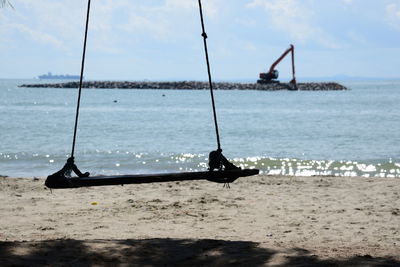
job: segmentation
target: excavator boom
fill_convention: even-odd
[[[260,80],[256,81],[259,83],[265,83],[280,82],[276,80],[273,79],[277,79],[279,75],[278,71],[274,69],[290,52],[291,54],[292,68],[292,79],[289,83],[293,84],[294,88],[297,89],[297,86],[295,76],[294,52],[294,46],[291,44],[289,48],[272,64],[268,72],[266,73],[260,73]]]
[[[294,46],[291,44],[289,48],[272,64],[269,70],[269,73],[272,73],[275,68],[287,55],[287,54],[291,52],[294,53]]]

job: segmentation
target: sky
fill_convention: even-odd
[[[212,74],[215,80],[256,80],[259,73],[267,71],[271,65],[292,43],[295,47],[296,77],[328,77],[340,75],[375,78],[400,78],[400,0],[202,0]],[[94,80],[207,80],[207,75],[197,0],[92,0],[84,78]],[[0,78],[32,78],[50,71],[56,74],[79,74],[80,70],[87,2],[82,0],[10,0],[14,8],[4,7],[0,9]],[[291,74],[291,62],[288,56],[277,67],[282,78],[289,78]]]

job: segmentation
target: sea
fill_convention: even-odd
[[[313,176],[317,175],[345,177],[357,176],[382,178],[391,177],[400,178],[400,80],[386,81],[352,81],[340,82],[351,90],[345,91],[262,91],[219,90],[214,92],[221,144],[224,154],[231,162],[243,168],[259,168],[262,174],[278,175]],[[83,89],[75,150],[75,161],[81,171],[96,174],[140,174],[207,170],[208,153],[217,148],[217,144],[209,90],[144,90],[122,89]],[[71,153],[78,89],[38,88],[20,88],[20,84],[41,82],[37,80],[0,79],[0,175],[14,177],[44,177],[61,169]]]

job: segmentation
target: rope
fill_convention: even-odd
[[[219,134],[217,118],[213,90],[212,80],[209,59],[207,45],[207,35],[205,31],[204,21],[203,16],[201,0],[198,0],[201,21],[203,42],[204,42],[205,55],[206,59],[208,76],[210,91],[211,98],[212,102],[213,114],[217,141],[218,149],[221,150],[221,147]],[[88,28],[89,22],[90,6],[91,0],[88,0],[86,21],[84,42],[82,58],[80,78],[79,89],[77,103],[75,122],[73,140],[71,155],[72,159],[74,156],[76,140],[77,130],[79,115],[81,94],[82,88],[84,68],[85,59]]]
[[[206,38],[207,40],[207,35],[205,31],[204,21],[203,16],[201,0],[198,0],[200,14],[202,30],[202,34],[204,45],[207,67],[209,84],[212,103],[214,122],[215,126],[218,149],[219,150],[221,150],[221,147],[219,133],[217,119],[215,104],[214,98],[212,81],[211,74],[209,59]]]
[[[86,22],[85,33],[83,50],[81,68],[80,79],[78,96],[77,103],[76,113],[74,131],[72,148],[71,157],[72,159],[74,156],[76,139],[78,122],[80,106],[81,93],[82,89],[83,78],[86,49],[87,37],[89,20],[90,6],[91,0],[88,0],[87,11]]]

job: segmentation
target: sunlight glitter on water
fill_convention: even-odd
[[[97,174],[152,173],[156,173],[180,171],[204,171],[208,169],[208,156],[204,154],[184,153],[150,153],[127,151],[96,150],[92,152],[85,151],[83,154],[76,158],[76,162],[79,167],[84,170],[88,169]],[[254,157],[238,158],[231,159],[232,163],[241,168],[260,169],[260,173],[270,175],[317,176],[315,175],[350,177],[356,176],[369,177],[387,177],[400,178],[400,163],[389,160],[385,162],[336,161],[330,160],[306,160],[298,159],[265,157],[255,156]],[[58,170],[65,164],[68,155],[64,154],[60,155],[44,154],[35,153],[31,154],[27,153],[0,153],[0,164],[10,167],[1,169],[2,175],[25,176],[32,176],[32,168],[35,172],[35,176],[45,176]]]

